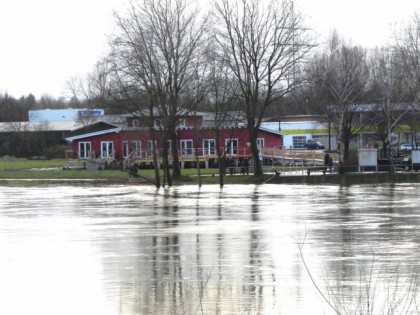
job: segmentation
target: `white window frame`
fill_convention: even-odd
[[[192,156],[193,154],[193,140],[189,139],[184,139],[180,140],[180,146],[181,156]]]
[[[236,156],[238,151],[239,143],[238,139],[236,138],[230,138],[225,140],[226,155],[232,156]]]
[[[163,127],[160,119],[155,119],[153,123],[154,124],[154,128],[157,129],[162,129]],[[149,141],[151,141],[150,139]]]
[[[305,145],[307,138],[306,136],[293,136],[292,139],[293,149],[305,149]]]
[[[216,143],[215,139],[204,139],[203,138],[202,143],[203,156],[212,156],[216,155]]]
[[[262,160],[263,154],[263,149],[265,146],[265,139],[263,138],[257,138],[257,144],[259,159]]]
[[[133,140],[132,143],[132,148],[134,152],[134,156],[137,157],[141,157],[141,141],[139,140]]]
[[[114,157],[114,142],[112,141],[101,141],[101,157],[104,158],[109,158]]]
[[[149,158],[152,157],[153,157],[153,140],[148,140],[148,144],[147,155]],[[155,146],[157,150],[157,142],[156,140],[154,141],[155,145]]]
[[[263,149],[265,146],[265,139],[263,138],[257,138],[257,145],[258,149]]]
[[[78,146],[79,150],[78,154],[79,158],[89,158],[91,157],[92,147],[91,142],[79,142]],[[83,145],[83,150],[82,148]],[[82,153],[83,151],[83,155]],[[90,148],[87,148],[88,147]]]
[[[130,151],[129,147],[129,143],[128,141],[124,141],[122,142],[123,158],[129,157],[128,156]]]
[[[139,128],[140,126],[140,124],[139,119],[133,119],[132,122],[132,127],[135,128]]]
[[[186,120],[184,116],[183,118],[179,118],[178,121],[178,127],[185,127],[186,125]]]

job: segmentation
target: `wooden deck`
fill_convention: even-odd
[[[321,150],[289,150],[278,148],[263,148],[261,151],[261,157],[270,165],[289,165],[306,166],[310,165],[315,166],[324,164],[324,160],[325,152]],[[73,151],[66,151],[67,167],[75,166],[82,167],[89,169],[103,169],[108,165],[116,160],[111,156],[107,158],[96,158],[93,151],[90,158],[76,158]],[[150,151],[145,150],[140,152],[133,152],[122,161],[122,168],[127,169],[135,163],[142,165],[153,165],[153,157]],[[180,154],[179,159],[182,168],[187,163],[194,163],[198,160],[199,162],[203,163],[208,167],[210,161],[217,161],[217,155],[206,155],[200,154],[196,157],[192,150],[190,154]],[[242,159],[252,159],[250,148],[245,150],[237,150],[236,154],[225,155],[226,158],[234,160],[238,165],[238,161]],[[328,153],[333,158],[334,162],[338,162],[338,155],[335,153]],[[163,163],[162,155],[159,153],[158,163]],[[169,164],[173,161],[172,156],[168,156]]]
[[[88,157],[84,158],[77,157],[72,150],[66,150],[66,168],[71,169],[71,168],[86,169],[95,170],[108,168],[106,167],[111,164],[117,161],[112,155],[106,158],[100,158],[102,157],[97,158],[94,152]]]

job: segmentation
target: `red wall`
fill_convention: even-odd
[[[92,149],[99,157],[101,150],[101,141],[113,141],[114,143],[115,156],[118,160],[123,158],[123,141],[129,141],[130,150],[131,148],[131,140],[140,140],[142,150],[146,150],[148,146],[148,140],[150,140],[149,132],[145,130],[129,131],[125,130],[118,133],[112,133],[96,136],[74,141],[72,145],[73,151],[78,152],[78,142],[91,142]],[[249,131],[245,128],[228,128],[220,130],[220,145],[225,146],[225,139],[238,139],[238,154],[241,155],[251,154],[249,142]],[[282,136],[263,131],[259,131],[257,136],[264,139],[266,149],[267,148],[278,148],[282,147]],[[203,139],[214,139],[215,137],[214,131],[210,129],[201,129],[197,138],[198,142],[197,147],[201,153]],[[177,130],[177,136],[179,140],[187,140],[189,139],[195,141],[196,137],[193,129],[186,128]],[[157,144],[158,148],[162,148],[162,144],[157,140]],[[159,133],[156,134],[157,138],[160,139]],[[177,146],[180,145],[178,140]]]

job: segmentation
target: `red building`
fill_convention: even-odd
[[[124,161],[130,159],[143,164],[152,163],[152,140],[148,128],[139,127],[145,123],[140,119],[128,117],[126,125],[122,127],[103,122],[99,122],[73,131],[72,135],[66,139],[72,143],[72,148],[79,160],[95,159]],[[168,141],[168,146],[178,145],[180,163],[193,162],[197,153],[199,160],[206,163],[206,168],[217,159],[217,150],[221,150],[227,157],[235,159],[251,158],[251,151],[249,137],[249,130],[245,126],[225,127],[219,130],[219,142],[221,147],[216,148],[216,133],[214,128],[204,126],[202,115],[195,117],[187,117],[176,129],[177,141],[176,145]],[[258,132],[258,144],[261,149],[261,156],[264,156],[264,148],[282,148],[282,134],[261,128]],[[163,151],[160,134],[162,131],[156,128],[156,146],[159,152]],[[200,124],[198,128],[194,126]]]

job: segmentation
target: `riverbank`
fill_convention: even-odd
[[[388,172],[368,172],[366,173],[357,173],[335,174],[330,174],[322,175],[322,174],[307,176],[276,176],[265,183],[274,184],[301,184],[324,185],[346,185],[369,184],[407,182],[407,183],[416,182],[420,182],[420,172],[397,172],[392,174]]]
[[[99,170],[67,169],[62,166],[66,163],[62,160],[37,160],[9,159],[0,161],[0,185],[26,185],[55,184],[81,184],[92,183],[104,185],[113,184],[141,184],[154,185],[154,169],[139,169],[139,177],[130,178],[127,171],[117,170]],[[412,182],[420,182],[420,172],[397,172],[393,174],[386,172],[366,172],[362,173],[350,172],[344,174],[315,172],[308,176],[305,170],[279,173],[271,167],[265,169],[265,174],[259,177],[237,174],[224,176],[224,185],[239,184],[298,184],[321,185],[343,185]],[[174,181],[174,185],[198,185],[197,169],[182,169],[183,176],[180,180]],[[219,184],[219,178],[218,169],[201,169],[201,181],[203,185],[210,184]]]

